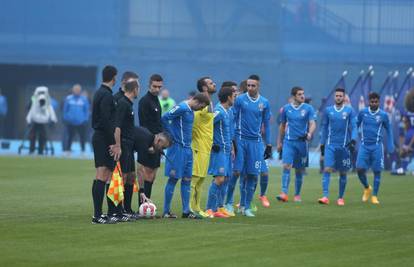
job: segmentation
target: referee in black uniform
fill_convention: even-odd
[[[115,223],[117,220],[111,217],[108,217],[102,214],[102,207],[105,194],[105,186],[108,181],[110,181],[115,164],[114,159],[117,160],[121,154],[121,150],[120,146],[115,145],[114,130],[115,102],[112,93],[112,88],[116,81],[117,69],[113,66],[108,65],[103,68],[102,75],[103,82],[101,86],[95,93],[93,98],[92,117],[92,127],[94,131],[92,142],[93,147],[96,172],[96,176],[93,182],[92,189],[92,193],[94,208],[94,215],[92,219],[92,224],[102,224]],[[112,157],[109,150],[111,148]]]
[[[124,82],[123,89],[124,94],[117,102],[115,121],[115,140],[116,144],[120,144],[122,152],[120,159],[120,163],[123,176],[125,190],[124,199],[124,209],[127,216],[121,216],[122,212],[122,208],[118,210],[118,217],[123,221],[128,221],[127,218],[131,218],[135,219],[137,218],[132,210],[131,204],[133,192],[133,187],[135,180],[134,140],[134,123],[133,100],[136,99],[139,93],[139,84],[136,78],[132,78]]]
[[[158,74],[153,74],[150,78],[149,85],[149,89],[146,95],[141,98],[139,102],[138,113],[140,126],[147,128],[152,134],[157,134],[162,131],[161,118],[161,108],[158,97],[159,93],[163,86],[163,78]],[[140,187],[140,196],[143,192],[147,198],[151,198],[152,186],[156,176],[157,170],[160,165],[160,153],[138,153],[138,160],[139,165],[138,169],[139,181],[140,185],[144,184],[144,188]],[[139,199],[141,205],[142,198],[141,196]]]

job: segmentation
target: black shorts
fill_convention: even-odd
[[[122,151],[120,159],[120,162],[122,173],[126,173],[135,172],[135,162],[134,158],[133,141],[128,141],[122,140],[121,145],[121,149]]]
[[[106,167],[113,171],[115,166],[115,163],[112,156],[109,153],[109,146],[111,145],[106,139],[104,133],[96,131],[95,131],[92,138],[92,143],[94,154],[95,168],[102,167]]]
[[[138,157],[137,162],[146,167],[154,169],[160,167],[160,157],[161,157],[160,153],[156,153],[152,154],[148,152],[144,151],[138,151]]]

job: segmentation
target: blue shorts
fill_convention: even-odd
[[[282,159],[283,164],[288,164],[293,166],[293,168],[297,168],[298,169],[308,167],[308,146],[307,142],[303,141],[288,140],[284,140],[283,144]]]
[[[179,144],[174,144],[169,148],[167,150],[167,157],[165,167],[165,176],[173,178],[192,178],[192,173],[193,157],[191,148],[185,147]]]
[[[230,165],[229,163],[230,157],[229,153],[226,153],[222,150],[218,152],[211,152],[210,158],[210,162],[209,166],[208,173],[213,176],[225,176],[229,177],[230,176],[230,172],[231,170],[229,169]]]
[[[406,133],[404,137],[404,145],[409,145],[414,135],[414,129],[410,128],[412,129],[409,129]]]
[[[347,171],[350,169],[351,163],[350,156],[350,152],[348,148],[342,146],[330,145],[326,145],[325,148],[324,162],[324,166],[327,167],[332,168],[338,171]]]
[[[370,168],[374,171],[381,171],[384,167],[384,154],[383,145],[381,144],[375,145],[377,144],[372,144],[374,145],[361,145],[359,148],[357,157],[356,166],[359,169],[364,169],[366,170]]]
[[[263,150],[263,144],[256,140],[251,140],[237,139],[236,143],[237,147],[237,151],[236,158],[234,163],[233,170],[242,173],[243,170],[245,174],[249,175],[253,175],[257,176],[259,174],[261,167],[261,163],[263,156],[259,157],[259,155]]]

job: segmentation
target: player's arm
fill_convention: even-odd
[[[316,129],[316,114],[313,108],[313,107],[310,108],[309,117],[309,126],[308,130],[307,137],[306,137],[309,142],[311,140]]]
[[[283,141],[286,128],[286,122],[281,122],[279,126],[279,133],[277,139],[277,152],[278,150],[279,154],[282,149]]]
[[[320,147],[321,152],[321,156],[324,156],[324,150],[326,142],[328,130],[328,125],[329,123],[328,112],[326,108],[322,114],[321,130]]]
[[[121,154],[121,129],[123,118],[124,118],[126,113],[126,109],[124,105],[120,104],[122,105],[118,105],[115,114],[115,129],[114,133],[115,145],[111,147],[111,151],[115,161],[118,161]]]
[[[393,153],[394,152],[394,148],[393,135],[391,126],[388,115],[386,114],[384,114],[384,120],[383,125],[384,123],[384,128],[386,129],[387,137],[387,149],[389,153]]]
[[[356,141],[358,137],[358,133],[357,128],[358,130],[357,123],[357,116],[356,116],[354,111],[352,108],[352,111],[350,115],[350,119],[351,135],[351,142],[352,140]]]
[[[114,128],[112,124],[111,126],[111,116],[112,116],[110,108],[113,104],[113,98],[109,94],[105,94],[102,98],[100,103],[101,119],[102,121],[105,134],[111,144],[115,144],[114,135]]]
[[[145,101],[144,100],[145,98],[140,101],[138,108],[138,114],[139,122],[140,126],[146,127],[148,125],[147,120],[149,118],[150,118],[147,114],[147,112],[149,109],[146,104],[148,103]]]

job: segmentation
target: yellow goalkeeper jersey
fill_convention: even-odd
[[[192,131],[192,149],[197,151],[206,153],[210,153],[213,140],[214,115],[214,113],[208,113],[208,106],[203,109],[194,113],[194,119]]]

